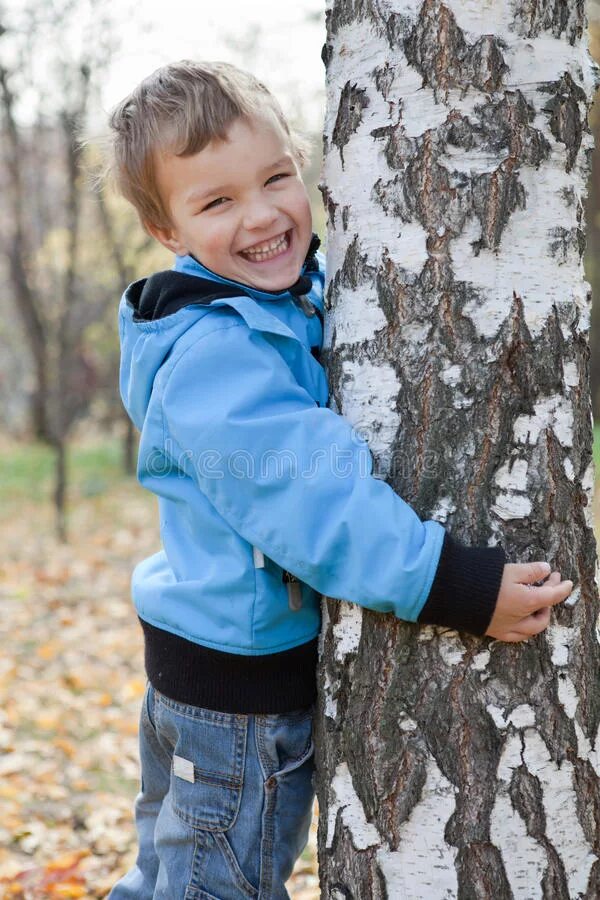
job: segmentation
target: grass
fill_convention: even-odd
[[[54,481],[55,453],[49,446],[38,443],[8,443],[0,447],[0,502],[2,506],[28,500],[43,502],[51,501]],[[100,442],[72,444],[68,450],[68,490],[71,498],[94,496],[105,492],[118,481],[126,478],[123,466],[121,441],[116,438],[107,438]]]

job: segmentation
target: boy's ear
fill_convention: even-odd
[[[173,228],[169,226],[159,226],[146,222],[145,227],[149,234],[157,240],[170,251],[180,255],[187,255],[188,251],[187,247],[179,240]]]

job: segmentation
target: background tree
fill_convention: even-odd
[[[54,495],[58,536],[66,538],[67,441],[75,423],[90,414],[92,402],[102,393],[112,421],[117,418],[115,405],[118,343],[116,333],[115,298],[147,261],[147,244],[135,219],[121,204],[93,196],[86,157],[98,155],[94,147],[86,149],[83,141],[98,105],[98,89],[118,45],[118,23],[105,0],[30,0],[18,7],[0,11],[0,111],[3,137],[0,175],[10,210],[1,227],[10,290],[25,349],[32,361],[31,430],[34,437],[51,445],[55,449],[56,469]],[[125,456],[131,466],[134,440],[129,430]],[[127,239],[117,245],[125,223],[128,227]]]
[[[51,444],[56,452],[55,499],[58,535],[65,539],[66,441],[73,422],[87,408],[95,383],[94,367],[82,345],[82,331],[100,312],[89,293],[79,261],[85,187],[81,175],[82,135],[88,115],[92,72],[109,57],[108,33],[103,30],[103,39],[90,40],[87,33],[80,42],[72,42],[65,59],[62,35],[69,33],[72,14],[81,4],[76,0],[56,1],[51,5],[34,1],[26,4],[12,19],[5,12],[1,32],[3,53],[0,64],[0,97],[3,115],[10,217],[6,226],[9,269],[14,299],[23,324],[23,332],[35,363],[35,385],[33,391],[33,429],[37,437]],[[47,47],[56,47],[49,65],[61,89],[50,95],[35,70],[38,55],[48,51]],[[26,95],[29,109],[19,118],[17,96]]]
[[[574,604],[555,610],[548,632],[524,644],[510,645],[428,627],[420,628],[337,601],[324,601],[319,777],[321,893],[331,898],[594,898],[600,896],[600,797],[597,746],[600,706],[595,543],[591,524],[593,475],[588,342],[590,294],[583,277],[584,200],[591,145],[587,114],[595,78],[586,49],[584,3],[435,0],[398,4],[333,0],[327,14],[328,108],[325,127],[324,195],[329,221],[326,341],[333,403],[367,436],[377,472],[425,518],[437,518],[466,544],[503,544],[511,561],[545,558],[575,583]]]

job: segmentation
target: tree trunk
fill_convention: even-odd
[[[31,256],[23,220],[25,193],[22,163],[24,152],[14,113],[14,97],[9,87],[7,70],[0,65],[0,104],[2,109],[3,135],[5,139],[5,160],[9,176],[6,202],[8,207],[10,227],[6,247],[8,266],[17,312],[21,319],[25,337],[32,355],[34,382],[31,399],[30,414],[32,432],[35,438],[46,441],[50,439],[50,427],[48,408],[50,390],[48,382],[48,356],[46,342],[45,325],[37,298],[29,283],[27,265]]]
[[[104,192],[101,188],[96,194],[97,204],[100,223],[117,272],[120,285],[124,288],[134,277],[134,269],[127,264],[121,241],[115,231],[114,224],[109,211]],[[136,439],[137,433],[128,414],[121,408],[122,416],[124,423],[124,432],[122,448],[122,457],[124,470],[127,475],[135,475],[136,467]]]
[[[341,602],[324,599],[317,791],[321,816],[318,837],[322,894],[325,898],[400,898],[408,900],[600,897],[600,789],[599,785],[600,657],[595,625],[598,613],[592,509],[593,471],[588,339],[590,295],[583,273],[583,207],[591,144],[586,118],[595,78],[586,48],[584,2],[472,0],[333,0],[327,14],[326,62],[328,91],[323,191],[329,219],[326,350],[333,404],[367,437],[378,473],[426,519],[437,518],[464,544],[503,544],[511,562],[546,559],[575,584],[571,602],[555,610],[546,633],[518,646],[410,624]]]
[[[58,436],[54,443],[55,457],[55,473],[54,496],[55,522],[55,532],[57,540],[62,543],[66,543],[68,538],[66,505],[67,485],[68,476],[67,473],[67,445],[66,441]]]

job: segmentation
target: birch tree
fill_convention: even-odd
[[[319,845],[322,897],[434,900],[441,898],[598,898],[600,894],[600,659],[596,621],[598,610],[592,513],[593,472],[588,335],[591,297],[583,272],[585,187],[592,149],[587,117],[596,75],[587,51],[584,3],[579,0],[332,0],[327,11],[324,197],[329,221],[326,350],[333,404],[367,438],[378,474],[425,518],[439,519],[462,543],[503,546],[512,562],[545,559],[576,584],[569,603],[555,609],[547,632],[522,644],[507,644],[431,627],[420,628],[343,602],[324,599],[320,676],[320,748],[318,754]]]

